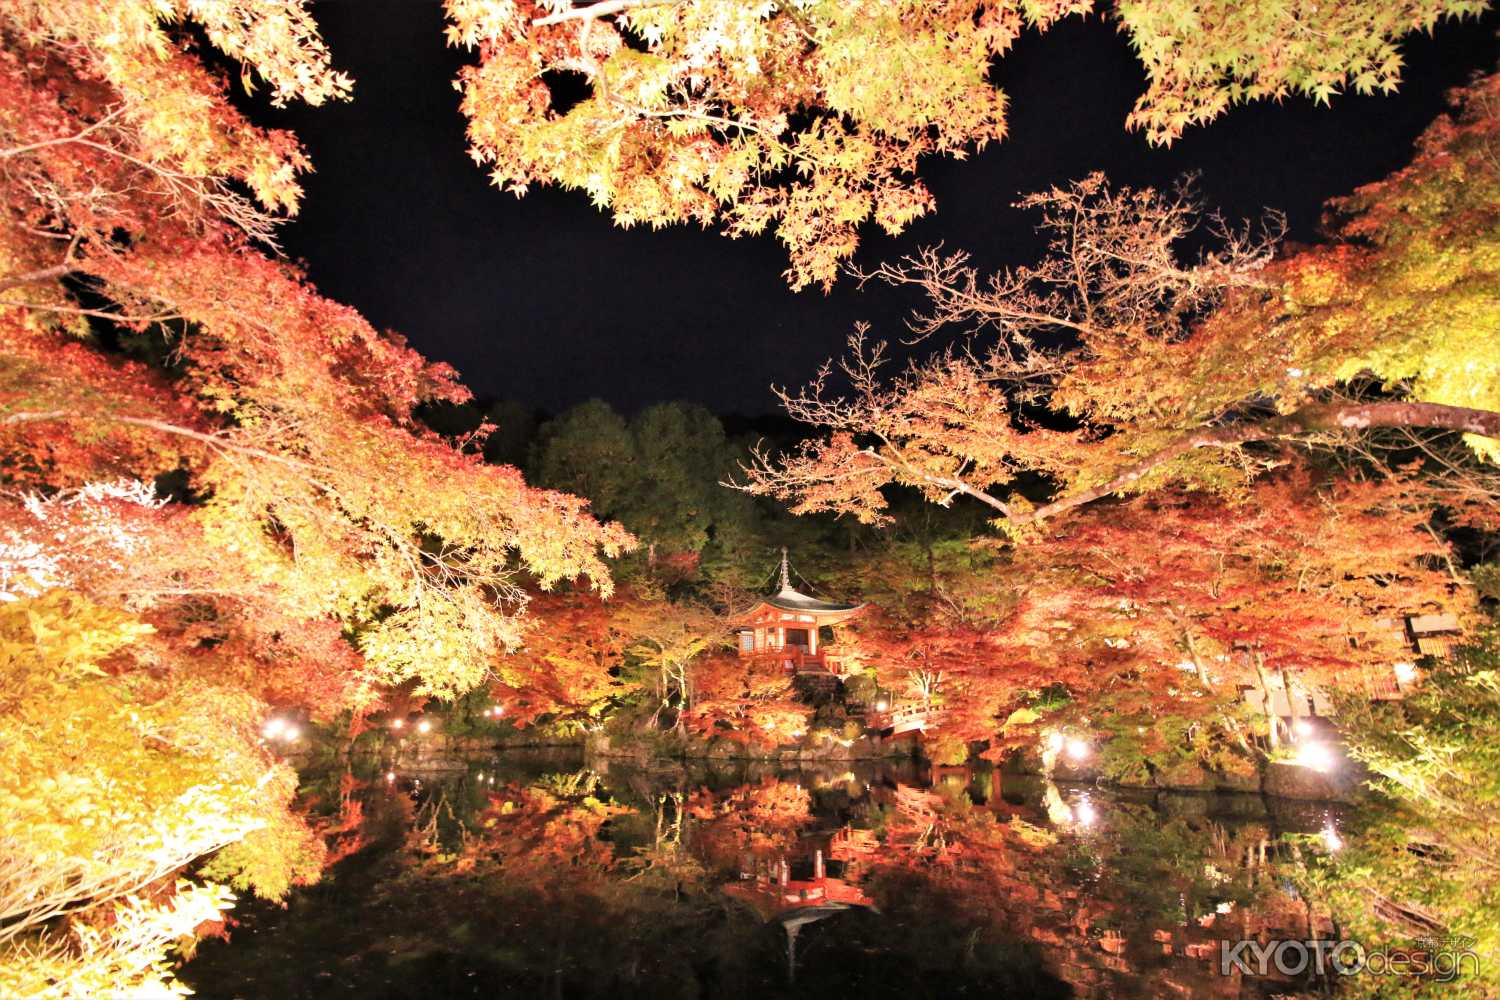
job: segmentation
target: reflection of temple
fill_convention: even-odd
[[[853,835],[868,831],[852,831],[847,827],[828,838],[812,838],[805,846],[812,846],[812,855],[790,861],[784,855],[777,858],[747,856],[741,864],[739,884],[726,884],[721,888],[725,894],[749,906],[763,921],[779,923],[787,934],[788,975],[793,982],[796,977],[796,940],[801,927],[855,907],[874,909],[874,902],[849,878],[857,877],[849,863],[864,842]],[[828,872],[831,861],[845,877],[835,877]]]
[[[829,874],[830,860],[841,876],[854,874],[845,867],[849,857],[850,831],[841,831],[830,838],[815,838],[811,854],[800,859],[747,857],[741,866],[739,883],[724,886],[725,893],[751,907],[765,920],[781,920],[805,910],[820,910],[823,916],[854,906],[873,908],[873,901],[852,881]]]
[[[844,672],[844,660],[836,646],[820,638],[820,630],[827,629],[832,637],[832,628],[856,616],[863,609],[863,605],[824,601],[801,593],[791,587],[787,554],[783,549],[780,569],[779,590],[771,596],[762,598],[749,610],[736,618],[739,656],[744,657],[767,657],[780,661],[783,666],[801,673],[827,673],[838,675]]]

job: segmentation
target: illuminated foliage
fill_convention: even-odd
[[[1127,120],[1129,127],[1143,130],[1152,143],[1165,144],[1179,137],[1188,126],[1208,123],[1233,105],[1254,100],[1307,96],[1324,105],[1346,89],[1362,94],[1393,91],[1399,83],[1402,59],[1395,41],[1413,30],[1432,31],[1442,18],[1481,14],[1487,5],[1471,0],[1371,0],[1333,5],[1286,0],[1260,0],[1187,3],[1119,0],[1116,9],[1121,28],[1145,69],[1149,85]]]
[[[796,742],[809,731],[814,708],[796,697],[791,678],[779,664],[769,660],[723,655],[707,655],[694,664],[692,679],[695,700],[681,718],[685,728],[705,738],[724,737],[746,747],[763,751],[778,745]]]
[[[1328,867],[1315,874],[1314,883],[1348,913],[1357,933],[1421,939],[1438,926],[1460,939],[1468,938],[1478,958],[1478,976],[1442,984],[1441,989],[1454,995],[1479,997],[1492,994],[1500,978],[1495,962],[1500,958],[1500,848],[1495,833],[1500,800],[1500,761],[1496,752],[1500,723],[1500,639],[1492,622],[1451,662],[1437,662],[1426,672],[1421,690],[1405,702],[1372,706],[1351,700],[1342,706],[1350,754],[1371,768],[1373,786],[1381,794],[1357,833]]]
[[[165,951],[199,922],[216,917],[232,898],[221,891],[173,883],[173,874],[202,856],[238,841],[237,852],[215,862],[223,879],[274,898],[318,870],[322,847],[287,811],[297,781],[291,769],[275,761],[260,743],[256,699],[184,664],[166,672],[142,644],[151,627],[69,591],[53,590],[42,596],[0,603],[0,898],[5,992],[21,995],[129,994],[166,981]]]
[[[773,227],[792,259],[786,275],[793,288],[832,284],[867,221],[895,234],[935,205],[915,171],[924,154],[965,155],[1004,135],[1005,96],[987,80],[991,60],[1007,51],[1027,26],[1043,31],[1062,17],[1089,12],[1090,0],[765,0],[760,3],[533,0],[448,0],[448,41],[480,53],[459,78],[472,155],[500,188],[523,195],[535,183],[581,189],[622,226],[721,223],[729,236],[755,235]],[[1162,144],[1238,102],[1303,93],[1324,101],[1348,85],[1361,93],[1393,89],[1400,75],[1396,38],[1445,17],[1482,10],[1479,0],[1419,0],[1319,5],[1272,0],[1195,4],[1172,0],[1125,1],[1111,11],[1145,67],[1150,85],[1127,123]]]
[[[603,560],[631,544],[622,528],[597,522],[578,498],[529,487],[514,468],[488,466],[420,426],[411,415],[421,402],[467,399],[451,368],[431,364],[351,310],[318,296],[296,269],[266,252],[275,219],[296,209],[305,157],[291,135],[254,128],[229,102],[225,83],[192,53],[194,33],[241,69],[246,86],[266,86],[274,103],[341,99],[350,82],[333,69],[303,4],[289,0],[163,3],[9,3],[0,24],[0,444],[7,495],[0,507],[0,650],[4,658],[4,940],[5,993],[74,995],[173,989],[162,958],[170,944],[229,900],[218,886],[173,888],[180,871],[210,854],[203,876],[276,899],[319,869],[323,847],[289,811],[295,779],[258,741],[269,704],[302,706],[316,717],[369,709],[394,684],[451,697],[479,685],[524,632],[524,579],[543,589],[584,576],[603,594],[612,586]],[[178,485],[164,498],[149,483],[164,472]]]
[[[920,335],[974,327],[994,337],[989,348],[943,353],[888,380],[882,348],[857,335],[842,370],[854,393],[834,393],[826,368],[806,390],[782,396],[790,414],[827,434],[783,459],[762,455],[751,472],[750,489],[792,503],[796,512],[843,511],[875,524],[887,519],[885,485],[910,485],[936,503],[967,495],[990,507],[1011,531],[1103,497],[1182,483],[1218,492],[1240,490],[1284,444],[1335,447],[1350,455],[1391,447],[1378,434],[1400,434],[1398,446],[1432,456],[1433,471],[1451,485],[1450,501],[1482,519],[1496,496],[1494,471],[1443,450],[1461,435],[1488,457],[1500,435],[1496,246],[1498,78],[1491,75],[1457,94],[1458,111],[1429,127],[1410,167],[1335,204],[1334,242],[1273,257],[1277,228],[1262,235],[1221,231],[1217,249],[1184,263],[1180,246],[1199,223],[1192,194],[1111,189],[1100,175],[1024,199],[1021,206],[1040,210],[1051,249],[1038,264],[982,278],[963,256],[928,251],[866,277],[919,287],[931,306],[912,322]],[[1051,480],[1054,499],[1037,508],[1015,489],[1028,473]]]

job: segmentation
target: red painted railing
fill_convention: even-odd
[[[773,648],[756,651],[753,656],[758,659],[768,659],[779,663],[786,669],[799,673],[821,674],[825,673],[842,677],[846,670],[846,656],[835,648],[825,647],[811,653],[803,646],[787,646],[779,649]]]

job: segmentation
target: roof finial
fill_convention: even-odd
[[[785,591],[790,589],[789,574],[788,555],[786,547],[782,547],[781,552],[780,575],[780,590]]]

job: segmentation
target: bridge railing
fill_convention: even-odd
[[[925,728],[937,713],[928,706],[918,703],[907,703],[892,706],[884,710],[879,710],[872,707],[866,709],[865,714],[866,726],[872,729],[881,729],[904,730]]]

